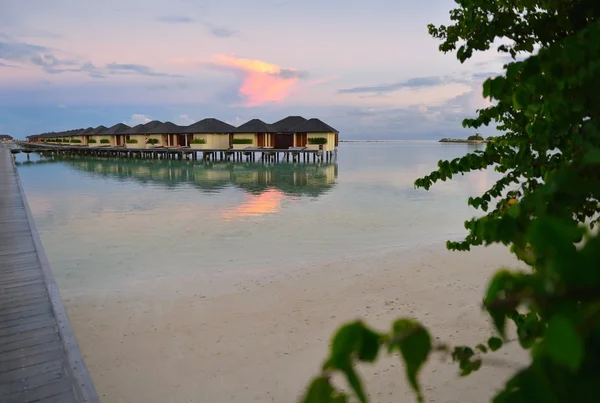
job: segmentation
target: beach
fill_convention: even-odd
[[[165,276],[119,287],[76,294],[63,293],[65,304],[86,362],[103,402],[295,402],[299,400],[312,376],[316,375],[328,351],[328,344],[335,329],[345,321],[361,319],[378,329],[385,330],[397,317],[416,317],[430,329],[434,338],[452,345],[475,344],[485,341],[492,333],[490,322],[479,306],[490,274],[501,266],[518,267],[518,262],[502,247],[476,248],[470,252],[448,252],[442,243],[430,246],[391,249],[329,261],[279,268],[259,268],[224,276]],[[494,355],[494,363],[485,362],[480,371],[466,378],[458,378],[458,366],[440,355],[433,355],[423,370],[421,378],[426,400],[430,402],[486,402],[519,365],[518,346],[510,345]],[[404,369],[398,357],[386,357],[373,366],[360,366],[372,402],[416,401],[405,380]]]

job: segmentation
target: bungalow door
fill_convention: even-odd
[[[121,146],[122,144],[122,137],[121,135],[117,135],[116,138],[116,144],[117,146]]]
[[[260,147],[265,147],[265,134],[263,133],[258,133],[257,136],[257,146]]]
[[[307,133],[297,133],[296,136],[296,147],[306,147],[307,143]]]

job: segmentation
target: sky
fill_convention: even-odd
[[[474,133],[461,127],[462,118],[473,116],[476,110],[489,104],[481,95],[482,80],[500,73],[505,60],[495,52],[482,53],[461,65],[453,54],[442,54],[438,49],[439,42],[428,35],[427,24],[449,24],[449,12],[456,4],[451,0],[17,0],[0,0],[0,132],[20,138],[36,133],[119,123],[133,125],[156,119],[186,126],[206,117],[214,117],[237,126],[255,117],[271,123],[289,115],[320,118],[340,131],[340,139],[438,139],[444,137],[465,137]]]

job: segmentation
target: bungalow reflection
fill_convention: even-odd
[[[94,177],[108,177],[122,182],[133,181],[144,184],[150,184],[173,188],[181,186],[193,186],[203,192],[216,193],[228,187],[237,187],[254,196],[263,195],[261,199],[250,199],[246,208],[252,211],[251,205],[266,200],[277,200],[277,193],[271,192],[275,190],[286,196],[298,196],[317,197],[327,192],[335,186],[338,174],[338,163],[302,164],[274,164],[270,165],[226,162],[205,163],[197,161],[157,160],[145,160],[66,157],[55,156],[54,158],[42,159],[35,161],[18,163],[21,165],[55,163],[63,163],[85,172]]]

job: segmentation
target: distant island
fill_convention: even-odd
[[[473,135],[465,139],[442,138],[439,142],[446,143],[459,143],[476,144],[485,143],[491,141],[493,141],[494,136],[491,136],[486,139],[479,135]]]

